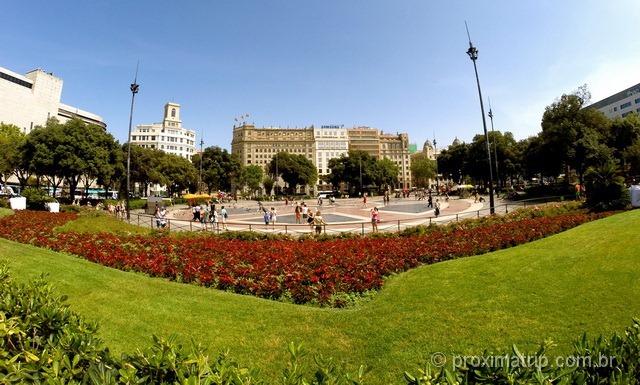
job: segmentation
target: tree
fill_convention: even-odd
[[[264,186],[266,196],[267,195],[271,195],[275,182],[276,181],[269,176],[265,176],[263,180],[262,181],[263,186]]]
[[[462,177],[467,174],[467,162],[469,150],[469,145],[465,143],[458,144],[453,144],[446,149],[442,150],[438,157],[438,170],[440,171],[444,178],[454,180],[461,181]]]
[[[49,119],[44,127],[36,126],[27,136],[26,140],[22,147],[22,155],[21,168],[29,171],[39,177],[44,177],[52,189],[53,196],[64,180],[64,176],[61,163],[65,156],[65,144],[64,135],[61,124],[54,118]]]
[[[25,135],[20,130],[20,128],[14,125],[0,123],[0,154],[2,154],[0,157],[0,184],[5,184],[9,174],[12,174],[19,166],[21,153],[20,149],[25,139]]]
[[[241,164],[236,155],[230,153],[225,149],[216,146],[204,148],[202,160],[202,181],[207,185],[207,189],[210,194],[213,190],[231,191],[233,187],[239,180],[241,171]],[[192,158],[192,163],[198,171],[200,168],[200,154],[195,154]]]
[[[411,156],[411,170],[412,178],[413,182],[416,187],[421,188],[429,187],[429,180],[434,179],[437,173],[436,166],[436,161],[431,159],[424,153],[416,153]]]
[[[255,165],[248,165],[247,167],[242,167],[240,175],[240,183],[242,187],[247,187],[252,194],[256,192],[259,188],[264,176],[263,170],[261,166]]]
[[[295,193],[297,186],[301,186],[314,185],[318,178],[316,169],[312,162],[305,155],[299,154],[292,154],[285,152],[278,152],[272,159],[268,167],[269,173],[276,178],[281,177],[288,186],[290,193]]]
[[[156,183],[160,184],[166,182],[162,175],[161,166],[165,153],[157,149],[144,148],[133,144],[131,148],[130,169],[130,175],[131,187],[133,191],[136,181],[142,189],[143,193],[146,193],[147,187],[151,184]],[[128,143],[123,146],[123,153],[126,154]],[[122,182],[126,184],[126,180]]]
[[[377,176],[378,169],[376,163],[376,158],[363,151],[351,150],[347,156],[342,155],[338,158],[329,159],[328,165],[331,171],[329,178],[330,183],[334,186],[339,186],[341,182],[348,184],[349,192],[353,194],[357,192],[361,194],[366,187],[375,185]]]
[[[619,175],[619,170],[617,164],[612,159],[599,166],[589,168],[585,176],[586,185],[587,205],[594,209],[599,211],[621,209],[627,206],[630,201],[629,193],[624,183],[624,178]]]
[[[396,186],[398,182],[398,178],[399,168],[397,164],[391,160],[387,158],[383,158],[376,162],[376,172],[375,181],[378,186]]]
[[[637,113],[632,113],[623,118],[615,119],[612,123],[608,134],[607,141],[608,146],[612,148],[614,157],[619,160],[620,160],[623,171],[627,171],[627,156],[625,156],[625,151],[640,140],[640,117]]]
[[[166,153],[162,152],[163,156],[160,156],[159,172],[161,176],[161,184],[165,185],[170,196],[191,186],[195,186],[197,182],[197,171],[191,161],[178,155]]]
[[[541,149],[545,158],[552,164],[557,164],[560,169],[565,168],[566,180],[569,184],[570,169],[576,170],[580,181],[583,181],[584,172],[590,165],[591,159],[602,157],[596,153],[603,151],[598,144],[604,143],[606,134],[610,131],[609,127],[611,123],[601,112],[591,108],[582,108],[590,94],[585,86],[570,95],[562,95],[557,101],[546,107],[543,116],[541,137],[543,145]],[[575,145],[580,142],[579,146]]]

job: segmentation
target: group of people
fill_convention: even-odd
[[[109,204],[107,207],[108,212],[113,215],[115,215],[117,219],[124,219],[126,216],[126,205],[124,201],[118,201],[118,203],[114,205],[115,204]]]
[[[212,228],[219,228],[222,223],[222,230],[227,230],[227,220],[229,216],[228,212],[225,206],[221,206],[220,210],[218,211],[215,204],[211,202],[207,202],[200,205],[196,205],[192,206],[192,214],[193,216],[192,221],[201,223],[205,231],[208,224],[211,224]]]
[[[301,224],[305,223],[309,225],[312,229],[315,228],[315,234],[322,234],[323,227],[326,223],[321,214],[320,208],[321,204],[321,198],[319,198],[318,207],[314,214],[313,209],[308,207],[305,202],[295,203],[294,213],[296,224]],[[330,201],[333,203],[333,200]]]
[[[167,225],[167,211],[165,207],[164,206],[160,207],[156,205],[154,217],[155,217],[156,225],[157,228],[165,228]]]
[[[275,228],[275,224],[277,223],[277,211],[274,206],[273,208],[272,206],[270,210],[267,210],[263,205],[259,206],[262,208],[263,213],[263,217],[266,227],[267,225],[272,224]]]

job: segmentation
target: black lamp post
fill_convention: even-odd
[[[136,74],[134,80],[134,82],[130,85],[130,89],[132,93],[129,124],[128,131],[127,159],[127,177],[126,200],[126,215],[128,222],[130,219],[130,197],[129,199],[130,191],[130,171],[131,149],[131,137],[132,121],[132,117],[134,105],[135,96],[139,90],[139,86],[137,83],[137,76],[138,68],[136,68]]]
[[[201,131],[200,152],[200,167],[199,171],[198,188],[198,192],[199,194],[202,190],[202,179],[203,163],[203,159],[204,155],[203,148],[204,143],[203,136],[203,132]]]
[[[361,156],[360,154],[359,161],[359,174],[360,190],[362,196],[363,194],[363,189],[362,172],[362,161]]]
[[[437,152],[437,143],[434,135],[433,143],[434,147],[434,155],[436,166],[436,195],[439,195],[439,178],[438,171],[439,173],[438,166],[438,162],[437,157],[438,159]]]
[[[493,145],[494,151],[494,160],[495,164],[496,180],[496,192],[497,194],[500,188],[500,181],[498,165],[497,152],[497,139],[494,132],[493,115],[490,101],[489,99],[489,103],[490,109],[487,115],[490,117],[491,125],[491,131],[494,137],[494,141]]]
[[[476,47],[474,47],[469,36],[469,48],[466,53],[468,54],[473,63],[476,79],[479,96],[482,118],[484,132],[486,143],[487,154],[489,167],[489,184],[490,206],[490,213],[495,214],[494,190],[493,189],[493,169],[491,159],[490,147],[485,116],[484,108],[476,63],[478,56],[478,51]],[[467,31],[468,34],[468,28]]]

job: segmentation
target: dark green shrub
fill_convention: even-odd
[[[27,208],[33,210],[45,210],[45,203],[50,202],[55,202],[55,198],[51,197],[43,190],[31,187],[27,187],[22,192],[22,196],[26,198],[27,204]]]
[[[596,211],[601,211],[623,209],[630,204],[630,198],[629,193],[625,185],[623,177],[619,175],[618,168],[615,163],[610,161],[601,166],[589,169],[585,175],[587,202],[587,206]]]
[[[133,199],[129,200],[130,210],[141,210],[146,208],[147,206],[147,200],[145,199]]]
[[[8,198],[1,197],[0,200],[0,208],[10,208],[10,204]]]
[[[61,205],[60,207],[60,211],[62,212],[77,213],[81,212],[86,209],[81,208],[83,207],[82,206],[76,205],[66,204],[68,205]]]

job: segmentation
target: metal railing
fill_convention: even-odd
[[[164,219],[165,227],[159,227],[157,218],[147,214],[131,213],[130,223],[138,226],[170,232],[172,231],[211,232],[219,234],[226,231],[245,231],[275,234],[285,234],[294,236],[298,235],[318,233],[317,225],[311,224],[304,224],[276,223],[267,225],[253,222],[254,219],[243,221],[231,221],[212,223],[207,221],[203,222],[170,218]],[[464,211],[454,214],[409,218],[377,222],[377,232],[398,232],[411,227],[446,224],[473,218],[479,218],[490,214],[490,208],[481,208],[483,209]],[[358,233],[363,235],[374,232],[371,221],[347,221],[345,222],[326,223],[320,226],[319,233],[325,234]],[[536,205],[546,205],[564,200],[568,196],[553,196],[506,203],[495,206],[495,214],[507,214],[516,209]]]

